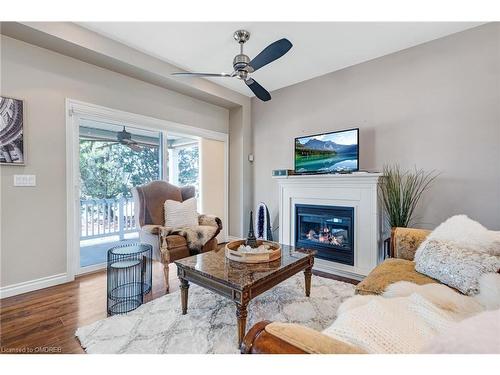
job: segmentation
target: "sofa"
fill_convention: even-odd
[[[163,264],[165,282],[167,293],[169,288],[169,264],[174,261],[196,254],[188,248],[188,243],[185,237],[179,234],[173,234],[163,235],[164,224],[165,220],[164,207],[165,200],[174,200],[180,202],[195,197],[195,188],[191,186],[178,187],[167,182],[163,181],[153,181],[147,184],[135,187],[131,191],[134,199],[136,223],[140,229],[139,234],[140,242],[153,245],[153,256],[155,260],[160,260]],[[222,229],[222,223],[220,219],[212,215],[198,215],[199,225],[208,225],[217,227],[215,233],[201,248],[200,252],[205,252],[217,249],[218,242],[216,237]]]
[[[265,321],[261,321],[254,325],[245,336],[241,348],[241,353],[246,354],[361,354],[362,350],[330,337],[312,329],[296,324]],[[377,295],[382,293],[388,285],[398,281],[409,281],[420,285],[432,283],[438,283],[438,281],[419,273],[415,270],[414,255],[418,247],[431,231],[408,228],[395,228],[393,231],[391,244],[394,257],[387,259],[371,271],[367,277],[356,286],[355,293],[363,295]]]

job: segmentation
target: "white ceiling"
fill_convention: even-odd
[[[194,72],[228,73],[232,72],[232,59],[239,51],[239,47],[232,37],[234,31],[241,28],[247,29],[251,34],[250,40],[245,44],[245,54],[252,58],[269,44],[283,37],[288,38],[293,44],[293,48],[283,57],[253,73],[252,77],[269,91],[278,89],[334,71],[385,55],[476,26],[482,24],[471,22],[333,22],[323,23],[289,22],[283,23],[273,22],[126,22],[85,22],[80,25],[134,48],[166,61],[183,69]],[[212,78],[214,82],[249,96],[254,96],[243,82],[235,78]]]

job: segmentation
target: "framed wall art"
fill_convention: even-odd
[[[24,134],[24,104],[23,100],[1,96],[0,97],[0,164],[5,165],[25,165]]]

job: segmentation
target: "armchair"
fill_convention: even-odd
[[[195,190],[193,186],[178,187],[167,182],[163,181],[154,181],[147,184],[135,187],[132,190],[135,206],[135,214],[136,222],[139,228],[139,237],[141,242],[153,245],[153,256],[155,260],[160,260],[163,264],[165,281],[167,293],[169,289],[169,264],[174,261],[180,259],[193,255],[193,252],[188,248],[188,243],[185,237],[164,227],[165,218],[164,215],[164,204],[167,199],[174,200],[180,202],[195,197]],[[215,226],[217,228],[214,235],[201,247],[201,252],[205,252],[215,250],[218,244],[216,237],[222,229],[222,223],[220,219],[214,216],[208,215],[199,215],[199,225]]]

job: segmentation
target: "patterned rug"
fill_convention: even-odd
[[[230,301],[191,283],[189,291],[188,315],[181,315],[180,306],[180,290],[154,300],[127,314],[110,317],[78,329],[76,334],[87,353],[186,353],[194,354],[213,353],[238,353],[237,342],[235,305]],[[311,298],[305,297],[304,290],[304,278],[301,272],[251,301],[248,308],[247,330],[256,322],[264,320],[298,323],[320,331],[329,326],[335,318],[338,307],[344,300],[354,294],[354,285],[313,275],[312,279]]]

